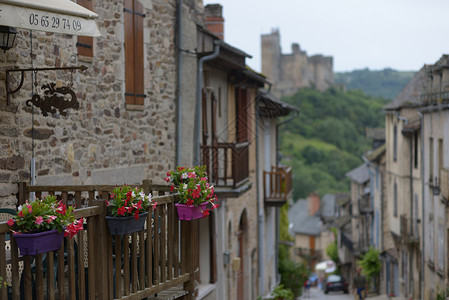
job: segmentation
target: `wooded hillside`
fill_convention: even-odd
[[[303,198],[315,191],[322,195],[328,193],[345,192],[349,190],[349,182],[345,175],[350,170],[358,166],[362,161],[361,157],[363,152],[371,148],[371,141],[365,138],[365,127],[384,127],[384,116],[381,108],[386,104],[387,100],[369,96],[359,90],[344,91],[336,88],[332,88],[325,92],[320,92],[313,89],[302,89],[292,96],[281,99],[300,108],[300,116],[280,128],[280,144],[281,160],[293,167],[293,175],[294,199]]]

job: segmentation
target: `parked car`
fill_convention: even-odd
[[[328,294],[328,292],[333,291],[342,291],[347,294],[349,291],[348,283],[345,278],[339,275],[329,275],[325,281],[323,289],[325,294]]]

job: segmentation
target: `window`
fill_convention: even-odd
[[[433,220],[432,216],[429,216],[429,237],[429,259],[432,263],[434,260],[434,227]]]
[[[249,126],[248,100],[247,93],[247,89],[241,88],[236,88],[235,93],[236,102],[237,132],[237,143],[245,142],[249,141],[249,134],[248,130]]]
[[[394,125],[394,130],[393,135],[394,133],[393,138],[394,138],[393,143],[393,148],[394,146],[393,153],[393,159],[395,163],[397,160],[398,141],[397,140],[398,136],[397,135],[397,125]]]
[[[418,133],[416,130],[414,133],[414,168],[418,168],[418,148],[419,150],[418,143]]]
[[[143,105],[145,96],[144,91],[144,76],[143,43],[143,20],[145,16],[143,12],[143,5],[137,0],[125,0],[124,18],[125,36],[125,90],[126,105]]]
[[[77,42],[76,46],[77,46],[78,55],[84,56],[87,57],[93,57],[93,37],[79,36],[77,38]],[[93,11],[93,0],[78,0],[77,2],[79,5],[84,7],[92,11]]]
[[[393,201],[394,199],[393,208],[393,213],[396,218],[398,215],[398,201],[397,188],[397,184],[395,181],[393,188]]]
[[[444,243],[444,229],[442,225],[440,223],[438,226],[438,269],[444,272],[444,260],[446,256],[445,254]]]
[[[434,155],[433,138],[430,138],[429,141],[429,181],[432,182],[433,182],[433,177]]]
[[[438,178],[441,182],[441,173],[443,166],[443,143],[442,139],[438,139]],[[436,181],[435,184],[438,184]]]

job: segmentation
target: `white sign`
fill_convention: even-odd
[[[52,12],[31,8],[6,4],[0,4],[0,25],[10,26],[18,28],[35,30],[60,33],[73,35],[90,36],[100,36],[95,20],[71,15]]]

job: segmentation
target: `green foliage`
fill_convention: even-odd
[[[379,256],[380,253],[379,250],[370,247],[369,251],[365,253],[360,261],[358,261],[359,266],[362,267],[362,273],[369,278],[376,278],[379,274],[381,268],[381,264]]]
[[[396,71],[388,68],[380,71],[370,71],[369,69],[355,70],[350,72],[336,73],[334,76],[335,83],[344,85],[348,90],[353,89],[358,89],[369,95],[376,97],[381,97],[387,99],[393,99],[405,86],[412,78],[415,72]]]
[[[294,175],[293,184],[293,199],[303,198],[315,191],[322,195],[329,193],[347,192],[349,185],[349,179],[344,175],[349,171],[362,163],[361,156],[363,152],[371,148],[371,142],[365,136],[365,128],[370,127],[384,127],[384,117],[382,113],[382,107],[387,104],[387,100],[368,96],[357,90],[343,91],[333,87],[324,93],[313,89],[300,89],[294,96],[282,98],[283,100],[299,108],[301,112],[299,116],[280,129],[280,148],[283,162],[292,166]]]
[[[438,286],[436,296],[436,300],[446,300],[449,295],[449,287],[446,287],[446,289],[440,289]]]
[[[288,202],[282,206],[280,210],[280,240],[283,241],[293,241],[293,237],[289,234],[289,225],[288,212],[289,206]]]
[[[285,258],[285,254],[289,252],[288,251],[287,246],[281,244],[279,247],[279,272],[281,276],[281,284],[286,288],[292,291],[293,295],[296,297],[300,296],[302,291],[302,287],[305,281],[309,277],[309,272],[304,264],[301,264],[291,261],[287,258]]]
[[[293,300],[294,298],[293,292],[289,289],[283,288],[285,287],[281,284],[277,286],[273,289],[272,295],[274,298],[274,300]]]
[[[331,259],[333,261],[337,264],[339,260],[338,253],[338,247],[336,242],[332,242],[334,243],[330,243],[326,248],[326,253]]]

